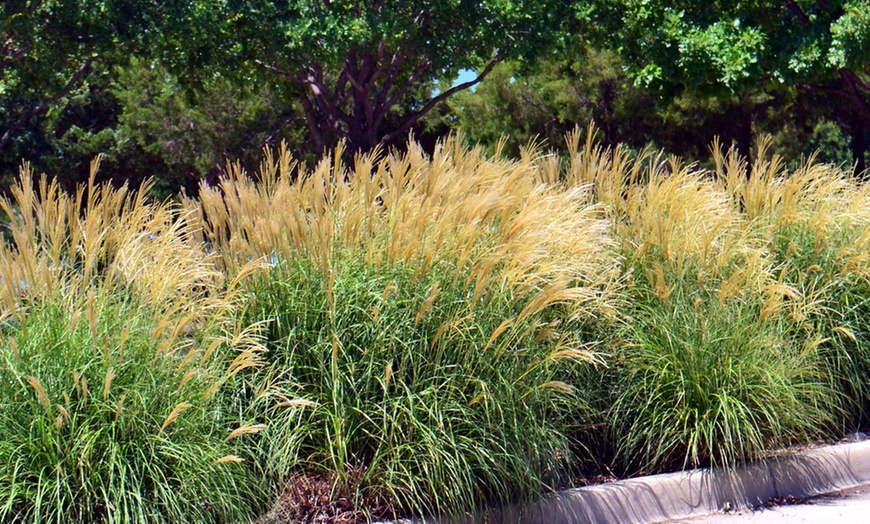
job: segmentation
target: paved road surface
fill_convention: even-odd
[[[793,523],[834,524],[870,524],[870,483],[847,490],[806,500],[803,504],[786,505],[752,511],[748,510],[737,513],[719,514],[703,517],[670,521],[673,524],[789,524]]]

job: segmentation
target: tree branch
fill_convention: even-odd
[[[27,122],[27,121],[45,111],[50,106],[62,98],[68,95],[75,87],[87,74],[93,62],[103,56],[99,54],[90,57],[76,70],[64,86],[50,97],[44,100],[20,116],[0,137],[0,150],[2,150],[16,132],[20,130]]]
[[[843,68],[837,71],[840,75],[840,76],[852,84],[864,90],[870,91],[870,82],[865,81],[853,71],[847,68]]]
[[[273,65],[269,64],[263,62],[258,59],[254,59],[254,63],[264,69],[280,76],[283,76],[290,79],[295,83],[302,85],[306,83],[302,78],[288,71],[279,68]]]
[[[425,72],[429,68],[431,64],[428,59],[425,58],[420,61],[417,68],[399,90],[395,94],[385,101],[379,101],[383,106],[385,111],[400,101],[407,93],[412,86]],[[386,88],[383,93],[386,94]],[[473,82],[472,85],[478,82]]]
[[[375,109],[370,95],[383,68],[383,64],[377,65],[378,61],[370,50],[366,50],[361,61],[357,63],[356,53],[351,53],[345,63],[345,69],[349,72],[348,77],[353,89],[353,114],[355,122],[353,131],[359,138],[363,135],[372,135],[375,120],[374,113]]]
[[[306,121],[314,143],[318,155],[323,152],[325,145],[325,139],[318,123],[319,121],[315,110],[307,96],[303,94],[300,99],[306,117]]]
[[[343,105],[347,98],[347,86],[349,83],[348,74],[345,68],[342,68],[342,70],[336,81],[332,97],[335,103],[339,105]]]
[[[387,69],[385,51],[385,45],[383,41],[380,41],[376,55],[370,51],[367,52],[367,58],[371,61],[373,69],[364,87],[365,87],[366,91],[370,91],[374,89],[377,82],[384,73],[385,69]],[[373,64],[377,64],[376,68]]]
[[[410,89],[431,65],[428,59],[424,58],[419,61],[417,68],[411,75],[393,95],[387,98],[398,74],[400,63],[388,76],[389,82],[385,81],[384,85],[378,97],[377,106],[378,116],[375,123],[375,127],[379,128],[390,108],[397,104],[407,93]],[[407,57],[408,53],[401,55],[401,62]]]
[[[800,21],[802,25],[807,26],[811,25],[811,21],[805,12],[798,6],[794,0],[784,0],[784,1],[788,8]]]
[[[303,105],[310,130],[315,134],[315,126],[320,127],[317,122],[318,118],[312,100],[327,121],[336,132],[343,133],[336,119],[337,118],[351,126],[352,118],[344,112],[328,94],[322,82],[322,70],[315,66],[309,66],[309,73],[305,78],[255,58],[255,64],[272,73],[288,78],[296,84],[307,89],[311,92],[311,99],[303,92],[299,97]],[[315,137],[315,142],[319,141]]]
[[[331,98],[323,81],[323,72],[321,66],[309,66],[309,75],[305,78],[304,83],[308,85],[312,93],[315,102],[321,111],[328,119],[330,124],[335,130],[340,132],[339,120],[343,121],[347,125],[351,126],[353,123],[351,116],[344,112]]]
[[[383,136],[380,141],[381,144],[386,145],[400,135],[407,133],[416,122],[424,115],[430,111],[440,102],[458,92],[471,87],[482,81],[500,61],[500,57],[497,56],[491,60],[480,74],[473,80],[459,84],[438,95],[430,100],[423,108],[410,116],[394,131]]]

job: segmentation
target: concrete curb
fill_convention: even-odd
[[[831,492],[870,482],[870,441],[819,448],[770,459],[729,471],[702,469],[637,478],[563,491],[532,505],[494,510],[479,516],[442,520],[438,522],[472,523],[476,522],[512,524],[519,523],[582,524],[636,523],[645,524],[712,514],[727,508],[751,508],[777,497],[793,496],[799,498]]]

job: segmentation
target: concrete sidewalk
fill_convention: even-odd
[[[857,487],[829,494],[821,495],[792,504],[762,508],[757,510],[744,510],[670,521],[670,524],[789,524],[805,523],[812,524],[825,523],[848,524],[867,524],[870,520],[870,484],[864,484]]]
[[[870,482],[870,441],[824,447],[767,460],[731,471],[713,471],[705,469],[643,477],[560,492],[535,505],[492,511],[480,516],[449,520],[453,522],[585,524],[648,523],[669,521],[710,514],[726,509],[741,509],[752,508],[777,497],[803,498],[841,490]]]

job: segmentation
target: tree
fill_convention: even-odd
[[[157,63],[132,57],[128,65],[115,67],[109,72],[92,75],[82,88],[73,92],[63,110],[54,112],[45,118],[44,127],[51,135],[50,147],[36,165],[55,173],[64,172],[64,183],[70,188],[88,179],[90,161],[98,154],[103,154],[99,179],[136,184],[147,178],[154,179],[153,195],[163,198],[183,190],[194,195],[201,179],[215,181],[224,171],[228,162],[238,162],[246,169],[254,171],[260,161],[263,147],[276,147],[283,142],[300,160],[313,157],[306,148],[304,119],[298,107],[282,93],[275,93],[265,84],[241,86],[221,76],[203,79],[199,90],[185,89],[176,78]]]
[[[502,151],[514,155],[535,137],[554,149],[563,146],[565,133],[577,126],[585,129],[591,121],[595,123],[598,139],[607,145],[622,144],[638,149],[648,146],[681,156],[688,161],[709,161],[711,137],[718,136],[728,139],[734,134],[728,115],[733,110],[731,96],[719,98],[688,90],[656,106],[656,100],[642,88],[632,85],[618,56],[611,50],[596,50],[581,42],[569,52],[541,58],[534,67],[519,68],[512,62],[500,63],[475,90],[459,93],[448,102],[452,113],[443,118],[454,128],[461,130],[467,138],[492,150],[502,141]],[[759,132],[772,135],[778,151],[796,157],[813,151],[806,151],[807,144],[833,143],[829,128],[817,125],[824,120],[822,111],[814,110],[817,100],[806,100],[797,89],[778,91],[777,96],[761,95],[749,99],[753,105],[753,128]],[[832,150],[825,160],[840,161],[842,157]]]
[[[542,52],[559,45],[571,16],[566,16],[571,3],[557,0],[520,1],[436,0],[413,2],[401,0],[379,0],[367,1],[337,0],[254,1],[230,2],[223,18],[228,22],[221,38],[229,38],[229,44],[214,43],[226,52],[219,61],[241,60],[252,71],[285,80],[304,110],[309,131],[319,150],[344,139],[351,151],[366,150],[404,140],[412,127],[441,101],[482,81],[500,61],[507,59],[532,60]],[[436,79],[455,78],[461,69],[473,69],[479,72],[473,80],[438,91],[433,89]]]
[[[497,143],[504,140],[503,151],[516,156],[521,147],[536,139],[556,149],[563,145],[565,134],[578,126],[584,128],[594,120],[600,140],[609,145],[626,141],[641,145],[650,140],[651,128],[648,124],[656,115],[643,113],[651,104],[650,98],[629,84],[618,56],[611,50],[595,50],[578,41],[567,53],[554,53],[543,57],[532,67],[524,67],[512,61],[500,63],[475,90],[457,94],[448,104],[452,112],[450,122],[453,127],[462,131],[472,142],[481,143],[492,151]]]
[[[179,2],[153,2],[149,0],[5,0],[0,5],[0,153],[6,152],[17,134],[50,109],[64,102],[71,93],[82,85],[98,64],[106,67],[150,46],[173,28],[180,28],[181,13],[185,7]]]
[[[859,171],[863,171],[865,146],[862,134],[870,118],[870,5],[864,0],[756,0],[695,2],[684,0],[618,0],[597,4],[596,17],[604,30],[601,37],[616,42],[636,83],[665,98],[692,90],[720,98],[731,97],[734,101],[731,115],[736,129],[735,133],[742,150],[747,153],[752,131],[751,120],[752,99],[762,94],[775,94],[778,90],[796,87],[805,90],[820,90],[835,97],[842,122],[848,121],[853,140],[853,151]]]

